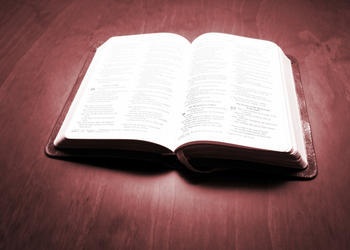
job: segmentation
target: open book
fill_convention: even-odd
[[[314,158],[307,152],[313,149],[309,127],[305,127],[305,119],[302,119],[291,62],[276,44],[267,41],[220,33],[206,33],[196,38],[192,43],[180,35],[169,33],[146,34],[112,37],[97,49],[81,81],[78,89],[63,122],[59,122],[57,132],[51,139],[45,152],[52,156],[59,156],[58,152],[100,152],[104,150],[139,154],[148,153],[160,155],[176,155],[180,162],[194,171],[204,171],[200,166],[195,166],[194,162],[212,162],[216,160],[257,163],[262,168],[266,165],[279,169],[288,169],[300,175],[312,165],[312,169],[307,171],[308,177],[316,175]],[[206,167],[205,171],[211,171],[222,166]]]

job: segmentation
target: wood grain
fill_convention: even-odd
[[[0,198],[0,249],[271,249],[350,249],[350,144],[350,83],[350,34],[347,27],[350,22],[350,1],[272,1],[186,0],[163,1],[121,0],[25,1],[0,1]],[[215,31],[248,36],[275,41],[286,53],[294,56],[299,63],[313,135],[319,170],[318,178],[307,182],[286,181],[261,178],[250,179],[231,175],[208,177],[194,177],[185,172],[162,168],[146,162],[115,161],[79,162],[56,160],[46,157],[43,152],[48,137],[89,51],[111,36],[162,31],[175,32],[191,39],[204,32]]]

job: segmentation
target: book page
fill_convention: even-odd
[[[296,87],[294,83],[294,78],[293,76],[291,63],[287,56],[286,57],[280,49],[281,66],[285,74],[283,74],[285,83],[284,88],[287,98],[288,96],[288,100],[286,103],[287,109],[290,110],[289,123],[289,130],[293,132],[293,136],[291,139],[293,143],[294,150],[300,153],[301,157],[305,164],[307,164],[307,155],[305,146],[304,135],[301,119],[300,109],[297,94]]]
[[[168,131],[173,131],[179,117],[173,114],[181,114],[178,110],[178,101],[182,98],[180,92],[184,87],[184,70],[187,66],[188,51],[190,44],[185,38],[174,34],[166,33],[113,37],[99,47],[85,76],[75,99],[55,143],[59,145],[59,140],[63,137],[74,139],[124,139],[149,141],[174,149],[175,134]]]
[[[225,34],[209,33],[199,37],[192,43],[193,55],[182,123],[182,134],[179,139],[183,143],[194,141],[214,141],[239,145],[245,147],[249,147],[280,151],[289,151],[291,147],[287,121],[287,115],[282,86],[281,67],[279,60],[278,47],[271,42]]]

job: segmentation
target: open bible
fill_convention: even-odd
[[[155,155],[164,156],[175,155],[182,164],[192,170],[205,172],[220,169],[235,167],[235,163],[247,162],[263,171],[265,167],[299,177],[311,178],[316,175],[316,163],[305,105],[300,97],[302,93],[295,76],[291,61],[276,44],[268,41],[220,33],[205,33],[191,42],[179,35],[170,33],[155,33],[113,37],[98,47],[82,76],[78,81],[78,86],[57,124],[46,148],[46,154],[53,156],[96,155],[104,152],[121,157],[128,155]]]

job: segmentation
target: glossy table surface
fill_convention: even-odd
[[[236,249],[350,249],[350,66],[350,1],[289,1],[195,0],[153,1],[121,0],[25,1],[0,1],[0,217],[0,249]],[[198,177],[182,171],[172,170],[146,162],[126,161],[70,161],[48,158],[44,153],[45,145],[57,118],[90,51],[111,36],[164,31],[181,34],[191,40],[202,33],[214,31],[271,40],[280,45],[285,52],[298,60],[310,119],[319,171],[318,177],[310,181],[289,181],[264,177],[258,178],[240,177],[232,174]]]

